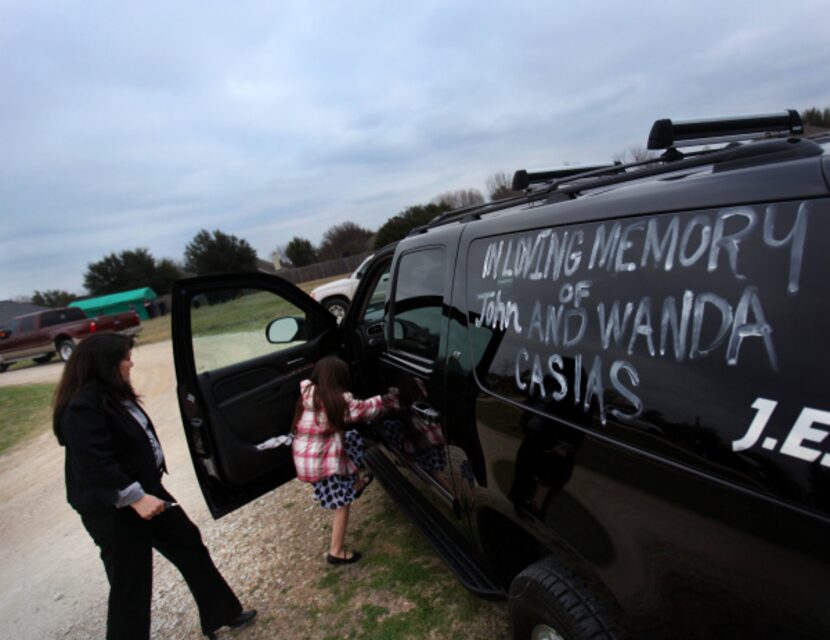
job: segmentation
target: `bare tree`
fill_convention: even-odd
[[[485,200],[480,191],[476,189],[461,189],[463,190],[449,191],[445,192],[433,198],[432,203],[445,206],[450,209],[455,209],[484,204]]]
[[[624,163],[640,162],[652,159],[656,157],[656,153],[647,149],[641,145],[631,145],[624,151],[614,155],[614,161]]]
[[[512,177],[505,172],[497,172],[486,179],[486,184],[490,199],[492,201],[508,198],[517,194],[512,188]]]

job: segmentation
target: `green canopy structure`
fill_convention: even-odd
[[[112,314],[132,310],[136,311],[142,320],[149,319],[149,314],[143,303],[155,300],[158,296],[151,287],[141,288],[73,302],[68,305],[72,307],[77,307],[81,309],[89,316]]]

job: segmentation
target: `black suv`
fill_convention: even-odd
[[[342,324],[299,289],[273,275],[239,274],[181,280],[174,289],[173,339],[181,412],[197,476],[212,514],[217,518],[294,477],[290,446],[258,447],[264,440],[288,433],[300,383],[321,356],[337,352],[352,364],[354,392],[366,396],[398,387],[403,410],[368,427],[371,467],[468,588],[484,597],[509,597],[513,638],[830,638],[830,400],[828,396],[830,251],[823,245],[830,236],[830,137],[803,138],[797,112],[721,120],[654,123],[648,145],[663,154],[643,162],[538,173],[516,172],[517,198],[448,213],[375,255]]]

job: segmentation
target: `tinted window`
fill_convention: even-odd
[[[306,342],[304,335],[298,335],[289,341],[270,342],[266,330],[272,321],[282,318],[293,318],[297,320],[296,327],[305,327],[306,313],[270,291],[250,289],[240,290],[235,289],[217,291],[194,297],[191,302],[191,330],[196,371],[201,373],[244,362],[271,353],[295,347]]]
[[[417,251],[403,255],[398,262],[396,288],[394,296],[394,310],[391,347],[403,351],[425,358],[433,359],[438,355],[441,331],[443,292],[446,268],[444,249],[437,248]]]
[[[391,261],[390,261],[376,283],[371,295],[368,298],[367,304],[362,317],[364,322],[371,322],[383,320],[385,316],[385,308],[389,285],[389,270],[391,266]]]
[[[22,333],[32,332],[35,328],[35,316],[28,316],[20,319],[20,324],[19,331]]]
[[[82,310],[78,308],[68,308],[44,312],[41,316],[41,327],[47,327],[79,320],[85,319],[86,316]]]

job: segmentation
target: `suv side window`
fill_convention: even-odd
[[[443,248],[430,248],[405,254],[400,258],[397,269],[397,278],[394,297],[390,348],[406,352],[432,361],[438,356],[443,314],[443,290],[446,268],[446,257]]]

